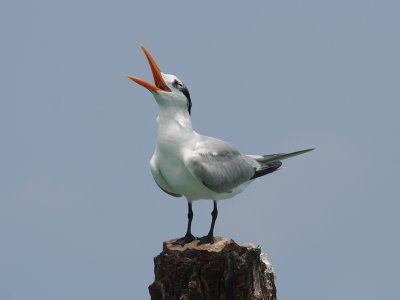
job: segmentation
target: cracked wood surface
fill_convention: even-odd
[[[151,299],[156,300],[189,300],[218,299],[223,300],[240,299],[259,300],[257,299],[276,300],[275,278],[272,266],[268,261],[265,254],[261,252],[260,248],[250,244],[240,246],[231,239],[216,237],[214,244],[197,245],[197,240],[183,246],[173,245],[174,240],[163,242],[163,251],[154,260],[155,281],[149,287]]]

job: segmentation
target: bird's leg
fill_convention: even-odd
[[[211,214],[212,216],[212,220],[210,230],[208,234],[207,235],[200,238],[198,244],[204,244],[208,243],[213,244],[214,242],[214,237],[213,233],[216,219],[217,219],[218,214],[217,203],[215,199],[213,202],[213,210]]]
[[[172,243],[175,245],[179,245],[183,246],[187,243],[189,243],[196,239],[197,238],[193,236],[191,232],[191,227],[193,216],[192,203],[188,201],[188,220],[187,231],[184,237],[178,239],[174,242]]]

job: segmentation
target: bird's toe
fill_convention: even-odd
[[[193,241],[197,239],[196,237],[191,234],[187,235],[183,236],[185,237],[179,238],[172,243],[174,245],[179,245],[183,247],[184,245]]]
[[[204,236],[198,239],[199,241],[198,240],[198,245],[205,244],[213,244],[215,240],[213,235],[208,235]]]

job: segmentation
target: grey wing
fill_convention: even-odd
[[[255,160],[241,154],[231,145],[223,141],[209,137],[202,137],[198,143],[197,143],[195,151],[193,152],[185,158],[185,165],[191,173],[193,175],[207,187],[213,191],[220,193],[228,193],[232,191],[232,189],[251,179],[255,173],[256,168],[260,165]]]

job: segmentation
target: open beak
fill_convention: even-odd
[[[148,50],[142,45],[140,46],[146,56],[152,72],[154,80],[154,84],[152,84],[141,79],[136,77],[128,76],[127,77],[135,82],[140,85],[146,88],[150,91],[152,92],[156,92],[160,90],[168,92],[171,92],[171,90],[167,85],[164,80],[161,74],[161,72],[157,64],[152,56]]]

